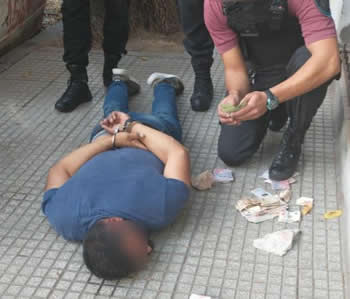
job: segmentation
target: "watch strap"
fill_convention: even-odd
[[[264,91],[267,96],[267,101],[266,105],[267,109],[271,111],[272,110],[276,109],[279,105],[280,103],[277,97],[272,93],[270,89],[268,89]]]

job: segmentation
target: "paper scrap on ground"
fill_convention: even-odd
[[[229,169],[217,168],[213,170],[213,177],[215,182],[222,183],[226,183],[233,182],[234,180],[234,175],[231,169]]]
[[[195,294],[191,294],[190,298],[188,299],[211,299],[211,297],[200,295]]]
[[[197,176],[192,177],[192,185],[195,189],[203,191],[203,190],[207,190],[211,188],[214,182],[214,178],[212,173],[208,170],[204,172]]]
[[[302,213],[303,216],[307,215],[312,209],[313,205],[313,198],[305,197],[299,197],[301,198],[297,199],[296,204],[300,206],[303,206]]]
[[[343,214],[343,211],[341,210],[336,210],[332,211],[329,211],[324,214],[324,218],[327,219],[333,219],[339,217]]]
[[[196,176],[192,176],[192,186],[196,189],[201,191],[211,189],[214,183],[226,183],[233,182],[235,179],[234,175],[231,169],[217,168],[212,171],[208,170]]]
[[[263,238],[254,240],[253,244],[255,248],[259,249],[281,256],[285,255],[292,247],[293,241],[297,235],[302,231],[299,230],[283,230],[265,235]]]
[[[281,222],[286,223],[290,223],[299,222],[301,218],[301,214],[299,210],[295,211],[290,211],[286,209],[283,209],[279,215],[278,221]]]
[[[236,209],[240,212],[242,216],[246,218],[249,222],[258,223],[278,217],[281,213],[287,209],[290,198],[291,197],[290,192],[283,192],[279,195],[272,195],[268,193],[270,195],[265,195],[265,191],[261,188],[254,189],[251,193],[255,194],[256,198],[247,197],[240,200],[236,203]]]

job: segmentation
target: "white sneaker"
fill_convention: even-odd
[[[128,71],[125,69],[115,68],[112,70],[113,74],[113,81],[121,81],[125,82],[128,88],[128,92],[129,96],[132,96],[137,94],[138,93],[139,93],[141,87],[140,86],[136,79],[129,75]]]
[[[168,83],[169,84],[175,89],[176,93],[176,95],[178,95],[182,93],[184,89],[184,86],[181,80],[178,76],[172,74],[162,73],[156,73],[158,72],[151,74],[147,80],[147,84],[153,87],[153,88],[158,84],[162,82]]]

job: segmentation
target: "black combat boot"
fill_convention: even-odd
[[[208,58],[192,59],[192,64],[195,75],[195,80],[193,92],[191,99],[191,106],[194,111],[207,111],[210,107],[213,97],[213,84],[211,78],[210,71],[213,61],[212,57]]]
[[[103,82],[105,87],[108,88],[111,83],[112,83],[113,79],[113,74],[112,70],[117,68],[118,66],[118,64],[121,58],[121,55],[113,55],[105,53],[104,58],[103,78]]]
[[[68,81],[68,87],[64,93],[56,103],[55,106],[56,109],[61,112],[69,112],[73,111],[76,107],[85,102],[91,101],[92,96],[87,83],[88,79],[86,68],[84,66],[76,65],[66,65],[67,68],[72,75]]]
[[[271,180],[278,181],[282,181],[288,179],[293,176],[297,168],[298,163],[300,156],[305,132],[299,132],[293,128],[291,124],[290,124],[284,134],[280,146],[280,150],[272,162],[269,171],[269,176]]]

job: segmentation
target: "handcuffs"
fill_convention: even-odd
[[[114,130],[114,132],[112,140],[113,149],[118,148],[115,143],[117,134],[120,132],[124,132],[131,133],[132,127],[139,122],[134,121],[130,118],[125,121],[124,125],[117,125],[117,126]]]

